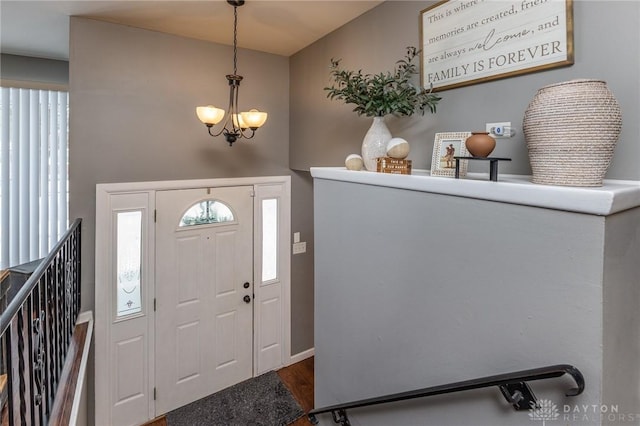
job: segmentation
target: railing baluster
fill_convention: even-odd
[[[44,362],[44,349],[43,330],[44,312],[41,308],[40,299],[40,279],[32,292],[32,326],[31,330],[33,335],[31,352],[32,356],[32,360],[31,364],[33,373],[33,395],[35,419],[34,425],[42,425],[46,423],[46,413],[43,408],[46,403],[44,396],[43,370]]]
[[[56,298],[55,299],[56,310],[57,310],[55,331],[56,341],[56,352],[55,356],[56,362],[56,369],[55,373],[57,378],[59,378],[63,363],[63,357],[62,352],[63,340],[62,333],[63,335],[64,311],[64,307],[62,293],[62,286],[60,282],[59,265],[59,260],[57,255],[54,260],[53,267],[54,281]],[[56,380],[56,385],[58,385],[58,380]]]
[[[62,281],[64,282],[65,298],[65,322],[66,326],[65,339],[65,358],[68,348],[73,330],[72,317],[72,297],[71,290],[72,290],[69,273],[68,243],[68,240],[63,247],[64,255],[61,264]]]
[[[48,281],[49,301],[49,305],[51,312],[50,328],[51,350],[50,359],[51,363],[52,383],[52,388],[53,390],[57,389],[57,341],[56,324],[58,316],[59,315],[56,303],[56,292],[55,277],[53,269],[50,267],[48,271]]]
[[[53,402],[53,398],[56,389],[55,376],[55,339],[54,326],[56,313],[54,307],[54,291],[51,276],[51,272],[48,268],[44,277],[45,281],[47,320],[46,328],[47,330],[47,342],[48,378],[47,386],[49,390],[50,396],[49,405],[52,406]]]
[[[19,328],[18,323],[18,318],[20,311],[14,317],[11,323],[10,329],[6,331],[11,335],[12,347],[11,367],[10,368],[12,376],[12,387],[13,391],[11,395],[8,397],[12,399],[12,414],[14,421],[10,424],[13,425],[22,424],[21,415],[21,409],[20,398],[22,394],[20,387],[19,360],[21,356],[18,343]]]
[[[14,388],[13,383],[14,374],[13,373],[13,365],[12,361],[14,352],[12,345],[11,332],[11,325],[10,328],[5,331],[2,337],[3,343],[3,359],[7,376],[6,387],[7,385],[7,400],[6,398],[8,423],[10,425],[15,425],[13,411],[14,407],[13,392]]]
[[[28,357],[25,346],[25,323],[28,324],[28,320],[24,320],[27,313],[23,306],[18,313],[18,325],[17,330],[18,336],[18,372],[20,395],[20,412],[21,424],[26,425],[27,421],[30,417],[29,403],[28,402],[31,396],[27,380],[26,363],[29,361],[24,359]]]
[[[49,407],[52,407],[56,388],[55,385],[55,375],[53,374],[55,366],[54,356],[53,358],[55,343],[53,329],[53,323],[55,316],[52,299],[52,291],[50,279],[51,275],[48,269],[44,278],[45,285],[46,315],[46,324],[45,329],[47,330],[46,335],[47,380],[47,387],[49,396],[48,403]]]
[[[40,332],[39,341],[39,348],[38,352],[40,365],[40,377],[41,411],[43,420],[48,420],[47,414],[51,408],[49,401],[49,391],[47,385],[47,379],[48,375],[47,368],[47,352],[46,348],[47,334],[47,330],[46,326],[47,320],[45,290],[44,278],[41,278],[38,282],[38,311],[40,314],[38,327]]]
[[[29,396],[26,400],[29,411],[30,425],[34,426],[38,426],[36,422],[36,395],[34,371],[33,367],[34,363],[34,334],[33,329],[34,313],[32,301],[33,295],[32,291],[25,302],[25,316],[24,329],[26,333],[25,373],[25,382],[29,391]]]
[[[77,308],[77,314],[79,314],[81,307],[81,270],[81,252],[82,242],[81,238],[82,234],[82,229],[80,225],[76,229],[76,234],[75,243],[76,251],[74,256],[76,265],[76,274],[75,279],[77,290],[76,298]]]
[[[80,312],[81,306],[81,261],[80,263],[81,255],[81,226],[78,226],[75,230],[72,240],[74,249],[73,253],[74,267],[74,275],[75,297],[75,304],[76,306],[75,315],[76,319]]]

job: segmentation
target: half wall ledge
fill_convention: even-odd
[[[465,179],[430,176],[429,170],[414,170],[412,175],[400,175],[363,171],[350,171],[343,167],[311,167],[311,175],[315,178],[387,187],[485,200],[603,216],[609,215],[640,206],[640,181],[620,180],[605,180],[603,186],[591,188],[542,185],[531,183],[531,176],[500,174],[500,182],[487,181],[487,174],[479,173],[469,173]]]

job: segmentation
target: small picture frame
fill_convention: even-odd
[[[445,132],[443,133],[436,133],[434,143],[431,167],[430,172],[431,176],[440,176],[455,177],[455,165],[456,161],[454,157],[459,156],[469,156],[465,143],[466,139],[471,136],[471,132]],[[460,166],[459,177],[466,177],[468,160],[460,160]]]

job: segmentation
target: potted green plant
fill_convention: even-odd
[[[405,57],[396,62],[395,70],[376,74],[363,74],[362,70],[352,71],[340,68],[340,60],[331,59],[331,70],[330,74],[333,81],[333,86],[323,88],[328,92],[327,97],[333,100],[342,100],[347,104],[355,105],[353,111],[358,114],[373,118],[373,122],[363,141],[362,156],[367,170],[376,171],[376,158],[386,154],[386,145],[392,137],[384,121],[385,116],[391,114],[398,116],[410,116],[419,111],[423,114],[428,108],[431,113],[436,113],[436,105],[442,99],[430,90],[417,87],[411,81],[414,75],[418,74],[417,65],[413,62],[420,52],[417,48],[409,46],[407,50]]]

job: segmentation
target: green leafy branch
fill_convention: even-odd
[[[430,90],[418,88],[411,83],[411,78],[418,73],[417,66],[413,61],[421,52],[414,47],[407,47],[406,57],[396,62],[396,66],[393,72],[373,74],[363,74],[362,70],[354,71],[345,70],[340,68],[340,60],[331,59],[331,75],[334,84],[330,87],[325,87],[328,99],[337,100],[342,100],[347,104],[357,105],[354,110],[358,115],[375,116],[384,116],[390,114],[401,116],[410,116],[419,110],[423,115],[427,107],[431,113],[436,113],[436,104],[442,99]]]

